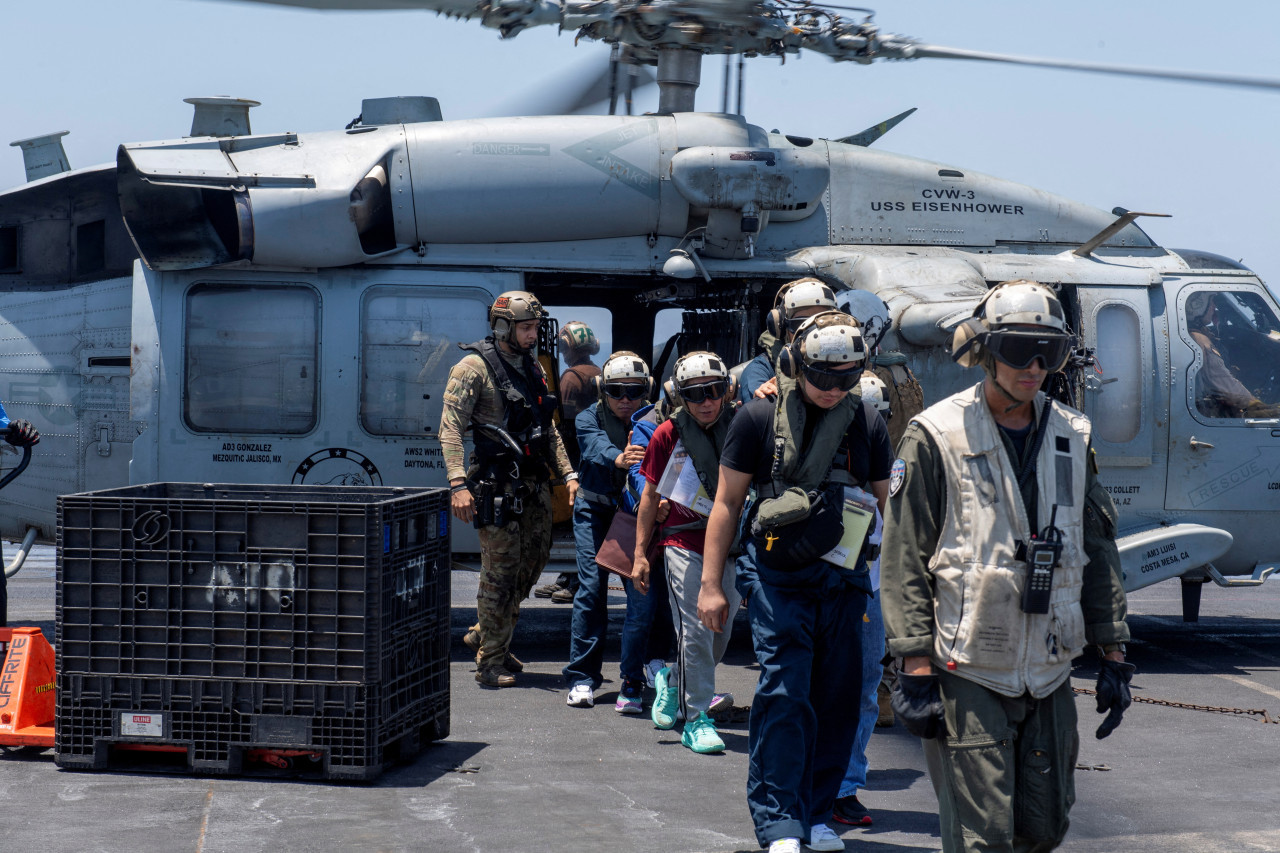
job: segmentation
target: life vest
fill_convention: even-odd
[[[598,424],[604,431],[612,445],[624,450],[629,444],[629,425],[606,410],[606,403],[602,402],[596,404],[595,416]],[[612,502],[616,502],[617,497],[626,485],[628,470],[624,469],[618,469],[615,464],[610,472],[611,480],[614,485]]]
[[[804,435],[807,410],[795,380],[778,374],[779,389],[773,424],[773,466],[771,472],[771,482],[757,487],[761,498],[777,497],[789,487],[798,487],[812,493],[831,481],[845,485],[863,485],[853,482],[847,452],[841,445],[846,432],[855,419],[864,417],[861,395],[855,392],[846,395],[833,408],[823,411],[806,445],[801,448],[800,441]]]
[[[729,400],[725,399],[720,417],[707,429],[703,428],[684,407],[677,408],[671,415],[677,437],[692,461],[696,472],[709,498],[714,500],[718,483],[719,461],[735,408],[729,406]],[[700,520],[681,525],[667,526],[663,530],[670,532],[685,530],[706,529],[707,519]]]
[[[947,493],[937,549],[928,566],[934,580],[934,664],[1004,695],[1044,698],[1068,678],[1072,659],[1080,653],[1085,643],[1084,620],[1080,602],[1086,558],[1083,545],[1086,471],[1090,424],[1083,414],[1060,404],[1051,404],[1043,426],[1045,434],[1036,458],[1037,518],[1029,520],[1017,482],[1017,474],[979,384],[931,406],[913,420],[932,436],[944,464]],[[1047,525],[1056,504],[1055,526],[1062,531],[1063,549],[1052,583],[1048,614],[1025,614],[1020,607],[1027,567],[1018,550]],[[1040,392],[1034,402],[1038,418],[1045,412],[1046,396]]]

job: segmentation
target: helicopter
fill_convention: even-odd
[[[648,350],[663,310],[681,314],[680,348],[716,345],[725,357],[747,358],[774,290],[804,274],[882,298],[894,322],[883,345],[905,353],[931,402],[972,381],[946,355],[950,333],[995,281],[1030,277],[1058,288],[1081,338],[1081,356],[1062,393],[1094,419],[1101,478],[1118,505],[1127,589],[1180,577],[1186,618],[1195,619],[1202,584],[1259,585],[1280,563],[1280,543],[1259,515],[1280,508],[1280,480],[1266,453],[1280,438],[1280,420],[1265,412],[1227,416],[1200,406],[1208,353],[1197,343],[1187,305],[1212,296],[1217,333],[1263,404],[1276,403],[1280,310],[1259,277],[1241,264],[1208,252],[1163,249],[1138,225],[1140,213],[1104,210],[960,167],[886,153],[876,144],[890,122],[835,140],[764,130],[731,111],[695,112],[702,65],[707,56],[823,54],[856,64],[961,53],[883,32],[869,18],[814,4],[738,2],[601,3],[299,2],[288,5],[424,7],[476,20],[510,38],[543,25],[629,48],[632,61],[656,64],[661,98],[653,114],[446,120],[440,101],[427,97],[366,98],[351,125],[314,133],[252,133],[247,99],[196,97],[190,136],[121,146],[114,164],[66,171],[58,137],[23,140],[33,179],[0,195],[0,319],[7,331],[0,359],[5,404],[46,435],[41,462],[11,488],[0,514],[0,533],[16,538],[51,540],[56,495],[159,480],[444,485],[443,460],[433,434],[454,344],[484,336],[486,305],[502,290],[532,289],[562,322],[586,308],[609,312],[613,349]],[[1273,90],[1276,81],[1235,78],[1210,81]],[[474,551],[474,533],[456,529],[454,550]]]

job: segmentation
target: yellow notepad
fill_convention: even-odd
[[[836,565],[851,569],[855,568],[864,543],[875,523],[875,509],[867,507],[861,499],[868,494],[860,490],[846,488],[843,510],[843,521],[844,531],[840,542],[820,558]]]

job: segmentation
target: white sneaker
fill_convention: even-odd
[[[787,837],[774,840],[770,845],[768,849],[768,853],[800,853],[800,843],[799,838],[793,837]]]
[[[653,659],[644,665],[644,677],[645,683],[648,688],[655,688],[655,679],[658,672],[666,667],[665,661],[658,659]]]
[[[845,851],[844,841],[824,823],[820,823],[811,827],[810,839],[805,846],[809,849],[815,851]]]
[[[590,708],[594,706],[594,699],[593,690],[590,684],[577,684],[572,687],[568,693],[566,700],[568,706],[573,707]]]

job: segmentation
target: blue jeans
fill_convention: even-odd
[[[862,686],[858,725],[854,744],[844,779],[839,790],[839,797],[853,796],[866,785],[868,768],[866,750],[878,716],[877,690],[883,674],[882,660],[884,653],[885,636],[880,597],[879,592],[867,601],[866,613],[862,624]]]
[[[594,690],[601,685],[605,642],[608,623],[608,572],[596,565],[595,556],[607,533],[614,514],[613,509],[588,502],[580,498],[574,504],[573,522],[579,585],[573,604],[569,660],[562,672],[568,685],[589,684]],[[627,579],[622,581],[627,597],[627,613],[622,634],[621,676],[633,680],[642,681],[655,600],[661,596],[640,594]],[[650,583],[660,583],[656,573]]]
[[[803,573],[813,582],[795,586],[778,585],[760,577],[753,562],[754,544],[746,544],[747,555],[738,562],[738,590],[749,599],[748,613],[756,656],[762,670],[750,713],[747,798],[758,841],[763,846],[783,837],[808,838],[812,825],[828,819],[853,746],[857,725],[848,712],[861,696],[861,626],[867,595],[850,573],[815,565]]]

